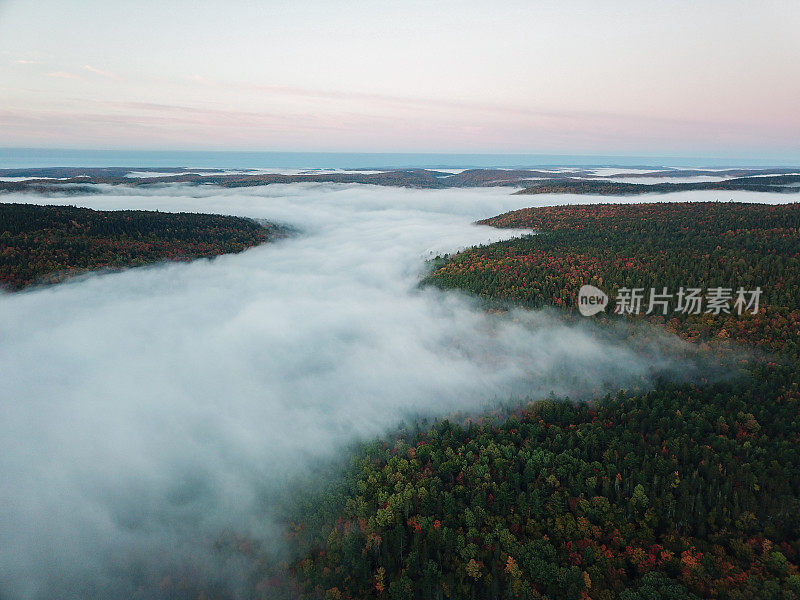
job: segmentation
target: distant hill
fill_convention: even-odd
[[[435,189],[487,187],[501,186],[521,188],[520,194],[557,193],[623,195],[698,190],[738,190],[787,193],[800,191],[800,175],[792,174],[786,169],[709,171],[667,170],[642,173],[625,173],[618,175],[598,175],[586,170],[553,171],[520,169],[470,169],[455,173],[424,169],[401,169],[376,172],[331,172],[292,174],[270,173],[221,173],[194,169],[189,172],[183,169],[67,168],[0,170],[0,177],[30,177],[22,181],[0,181],[0,192],[21,192],[74,194],[94,192],[96,184],[123,185],[134,187],[170,184],[211,185],[232,188],[306,182],[321,183],[353,183],[395,187]],[[686,182],[643,184],[614,182],[610,177],[653,177],[676,178],[711,174],[730,179],[712,182]],[[142,172],[152,172],[147,176],[131,176]]]
[[[251,247],[286,235],[286,230],[274,224],[261,224],[239,217],[204,214],[139,211],[99,211],[69,206],[46,206],[0,203],[0,286],[10,290],[19,290],[31,285],[59,282],[77,274],[96,269],[120,269],[167,260],[182,261],[242,251]]]
[[[584,194],[618,196],[635,195],[650,193],[666,193],[686,191],[715,190],[732,190],[779,193],[800,193],[800,175],[777,175],[760,177],[743,177],[714,182],[690,182],[643,184],[591,179],[549,179],[536,182],[516,193],[521,194]]]

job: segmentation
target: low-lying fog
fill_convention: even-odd
[[[209,187],[107,188],[104,195],[50,198],[8,195],[2,201],[71,204],[101,209],[135,208],[232,214],[289,223],[303,230],[299,236],[218,259],[135,269],[16,294],[0,294],[0,598],[136,598],[136,577],[189,555],[195,560],[220,532],[238,531],[269,542],[275,534],[261,493],[274,492],[314,460],[331,456],[354,440],[390,430],[410,414],[442,415],[455,409],[476,410],[513,395],[567,394],[580,398],[609,386],[647,382],[654,370],[674,364],[664,353],[673,342],[665,337],[645,353],[624,341],[609,341],[587,324],[568,328],[546,313],[489,316],[464,297],[416,287],[427,256],[513,235],[470,223],[511,209],[573,198],[512,196],[507,189],[420,191],[362,186],[299,184],[227,190]]]

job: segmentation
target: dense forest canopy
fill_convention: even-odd
[[[766,177],[740,177],[722,181],[704,182],[677,182],[645,184],[591,179],[548,179],[532,183],[517,193],[522,194],[586,194],[615,196],[636,195],[648,193],[669,193],[685,191],[716,190],[735,190],[759,192],[788,193],[796,193],[800,191],[800,175],[781,175]]]
[[[0,177],[28,177],[24,180],[0,181],[0,192],[21,192],[73,194],[98,192],[97,184],[137,186],[160,186],[171,184],[213,185],[232,188],[294,183],[353,183],[397,187],[436,189],[504,186],[520,188],[520,194],[578,194],[623,195],[705,190],[731,190],[779,193],[800,193],[800,177],[794,169],[736,169],[717,171],[667,169],[654,172],[641,171],[616,175],[599,175],[592,170],[468,169],[454,173],[423,168],[390,169],[371,172],[362,170],[321,172],[313,171],[292,174],[280,173],[205,172],[196,168],[184,172],[174,169],[145,175],[120,168],[86,169],[51,168],[47,169],[0,170]],[[632,178],[651,177],[673,179],[693,176],[712,176],[721,180],[700,182],[683,181],[647,184],[618,182],[611,178]]]
[[[165,260],[182,261],[240,251],[286,234],[281,227],[269,224],[263,225],[247,219],[229,216],[187,213],[167,213],[147,211],[98,211],[70,206],[48,206],[0,203],[0,286],[16,291],[30,285],[58,282],[85,271],[104,268],[115,269],[142,265]]]
[[[621,289],[641,288],[676,293],[682,288],[762,289],[758,315],[739,315],[730,305],[729,312],[692,314],[670,310],[666,316],[656,311],[647,317],[690,340],[729,339],[777,352],[797,352],[800,339],[800,308],[798,304],[800,264],[800,204],[773,205],[734,203],[649,203],[543,207],[519,210],[479,222],[496,227],[533,229],[537,234],[467,250],[446,261],[428,277],[427,282],[445,288],[465,289],[482,297],[532,307],[551,305],[575,312],[579,290],[582,284],[592,284],[611,294]]]

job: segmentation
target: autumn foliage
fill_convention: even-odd
[[[530,307],[550,305],[575,312],[578,292],[583,284],[592,284],[611,293],[621,288],[667,288],[673,292],[682,287],[764,289],[758,314],[685,314],[674,312],[646,317],[691,341],[728,340],[773,351],[797,353],[800,348],[800,308],[797,303],[800,288],[800,204],[773,205],[732,203],[652,203],[563,206],[523,209],[479,222],[496,227],[533,229],[537,234],[467,250],[447,260],[427,278],[426,282],[445,288],[459,288],[489,299]]]
[[[0,286],[12,290],[18,290],[30,285],[62,281],[76,274],[95,269],[118,269],[163,261],[182,261],[240,251],[281,235],[281,229],[274,226],[262,226],[250,220],[237,217],[204,214],[139,211],[97,211],[69,206],[47,206],[0,203]]]

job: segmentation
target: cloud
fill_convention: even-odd
[[[94,74],[111,79],[118,80],[121,78],[115,73],[110,71],[99,69],[88,64],[83,66],[83,69]]]
[[[66,71],[56,71],[52,72],[45,73],[49,77],[61,79],[73,79],[77,80],[82,78],[80,76],[74,73]]]
[[[658,372],[676,365],[671,355],[685,346],[667,336],[652,336],[637,346],[627,330],[610,335],[585,323],[569,327],[545,312],[490,316],[461,295],[416,287],[427,256],[516,234],[471,225],[471,221],[532,202],[503,190],[422,191],[364,186],[294,185],[232,190],[209,187],[107,188],[102,196],[55,198],[7,195],[3,200],[66,203],[105,209],[131,208],[226,213],[290,223],[304,230],[301,236],[218,259],[137,269],[14,295],[0,295],[0,472],[0,595],[7,600],[135,597],[152,574],[184,560],[208,565],[203,572],[236,590],[238,573],[213,562],[208,546],[224,532],[240,532],[270,544],[278,537],[264,495],[275,494],[318,459],[331,457],[357,439],[381,434],[411,415],[439,416],[455,409],[476,410],[514,395],[568,394],[579,399],[619,386],[647,385]]]
[[[205,77],[198,74],[194,74],[186,77],[187,80],[196,83],[200,84],[204,86],[216,87],[220,84],[216,80]]]
[[[385,151],[388,143],[392,151],[471,152],[597,154],[730,155],[752,156],[755,150],[787,160],[796,155],[797,126],[788,126],[781,121],[740,124],[670,120],[631,115],[571,112],[551,112],[399,98],[376,97],[277,88],[252,88],[231,99],[215,102],[197,101],[203,94],[192,94],[189,102],[122,101],[95,97],[43,98],[32,103],[19,100],[5,107],[10,121],[4,125],[7,146],[62,145],[208,148],[212,139],[214,148],[249,149],[304,149],[310,151]],[[71,72],[57,71],[49,74],[54,78],[88,80]],[[234,93],[227,85],[210,82],[203,85]],[[92,86],[76,90],[81,97]],[[651,143],[654,135],[660,140],[656,147]],[[783,155],[775,153],[777,147],[784,148]]]

